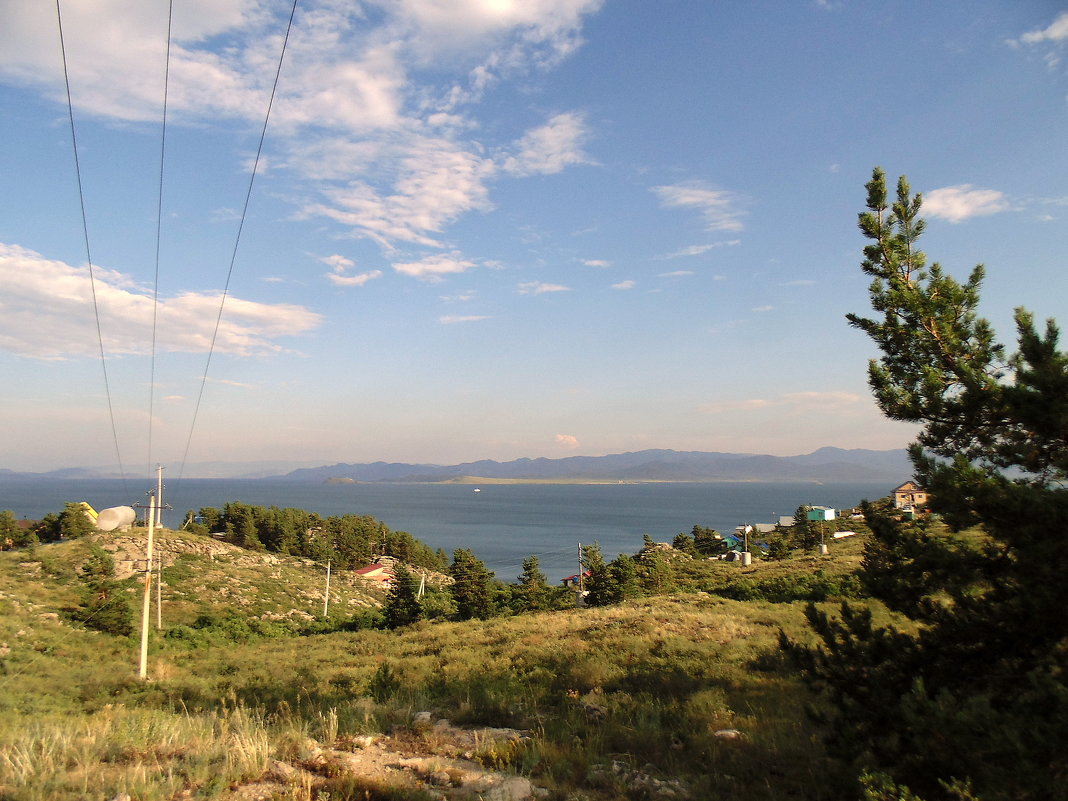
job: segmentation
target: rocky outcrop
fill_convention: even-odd
[[[528,733],[512,729],[458,727],[443,719],[435,721],[429,712],[420,712],[414,716],[409,726],[397,727],[390,735],[365,735],[343,738],[327,747],[310,739],[304,742],[300,758],[273,762],[261,779],[236,789],[230,797],[236,801],[248,801],[285,797],[295,788],[308,788],[317,792],[328,788],[330,778],[349,774],[377,786],[419,790],[440,801],[535,801],[549,796],[548,790],[537,787],[524,777],[486,768],[478,759],[494,751],[519,747],[530,738]]]

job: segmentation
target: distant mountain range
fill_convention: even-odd
[[[522,458],[505,462],[483,460],[447,466],[438,465],[376,462],[367,464],[340,464],[286,470],[294,466],[294,462],[207,463],[185,466],[184,477],[266,479],[313,483],[329,481],[384,482],[447,482],[469,477],[523,481],[675,481],[779,480],[844,481],[883,480],[901,482],[912,476],[912,467],[905,450],[872,450],[825,447],[805,455],[782,457],[767,455],[665,450],[648,450],[601,456],[580,456],[561,458]],[[0,469],[0,480],[119,478],[119,471],[113,467],[72,468],[36,473]]]
[[[664,450],[647,450],[595,457],[580,456],[554,459],[542,458],[535,459],[523,458],[505,462],[484,460],[448,466],[378,462],[367,464],[340,464],[295,470],[279,478],[304,482],[322,482],[332,480],[348,480],[360,482],[442,482],[468,477],[517,480],[616,481],[682,481],[773,480],[852,481],[879,480],[904,481],[913,474],[905,449],[883,451],[826,447],[805,455],[782,457],[764,455]]]

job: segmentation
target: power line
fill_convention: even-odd
[[[85,247],[93,305],[95,323],[112,435],[120,474],[123,482],[124,493],[129,496],[119,443],[103,341],[94,270],[91,255],[87,217],[73,108],[72,98],[62,19],[60,0],[56,0],[56,11],[70,126]]]
[[[206,384],[209,370],[217,339],[233,273],[241,237],[263,148],[271,112],[276,94],[283,62],[295,15],[298,0],[293,0],[291,11],[281,49],[274,79],[255,158],[252,169],[226,278],[219,306],[217,317],[193,414],[189,434],[179,469],[179,480],[184,471]]]
[[[155,393],[155,370],[156,366],[159,277],[163,201],[169,83],[169,73],[172,33],[173,11],[173,0],[169,0],[168,9],[167,39],[165,60],[159,172],[159,187],[157,203],[157,218],[155,252],[155,269],[153,289],[153,301],[151,347],[151,357],[148,406],[148,440],[147,444],[149,469],[151,469],[153,450],[154,403]]]

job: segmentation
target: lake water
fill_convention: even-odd
[[[515,581],[527,556],[538,555],[542,570],[554,582],[577,571],[577,544],[599,542],[606,558],[639,551],[644,533],[664,542],[700,523],[726,533],[744,523],[772,523],[804,504],[848,509],[865,499],[884,497],[894,488],[890,483],[735,482],[580,485],[484,485],[476,493],[472,485],[418,484],[308,484],[271,480],[184,479],[165,483],[164,501],[175,509],[163,516],[168,528],[180,525],[187,510],[222,506],[230,500],[254,505],[302,508],[326,516],[350,513],[373,515],[392,529],[406,531],[436,549],[469,548],[504,581]],[[144,503],[150,480],[33,480],[0,478],[0,510],[9,509],[18,517],[37,519],[48,513],[61,511],[66,501],[87,501],[98,510],[112,506]]]

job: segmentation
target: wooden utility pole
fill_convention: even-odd
[[[326,618],[328,614],[331,570],[331,561],[328,559],[326,575],[326,586],[324,600],[323,617]]]
[[[150,495],[150,500],[147,514],[148,526],[142,619],[141,641],[139,669],[139,677],[142,681],[147,679],[147,666],[148,636],[150,616],[154,536],[158,500],[155,489]],[[163,469],[161,465],[157,469],[157,488],[161,486]]]

